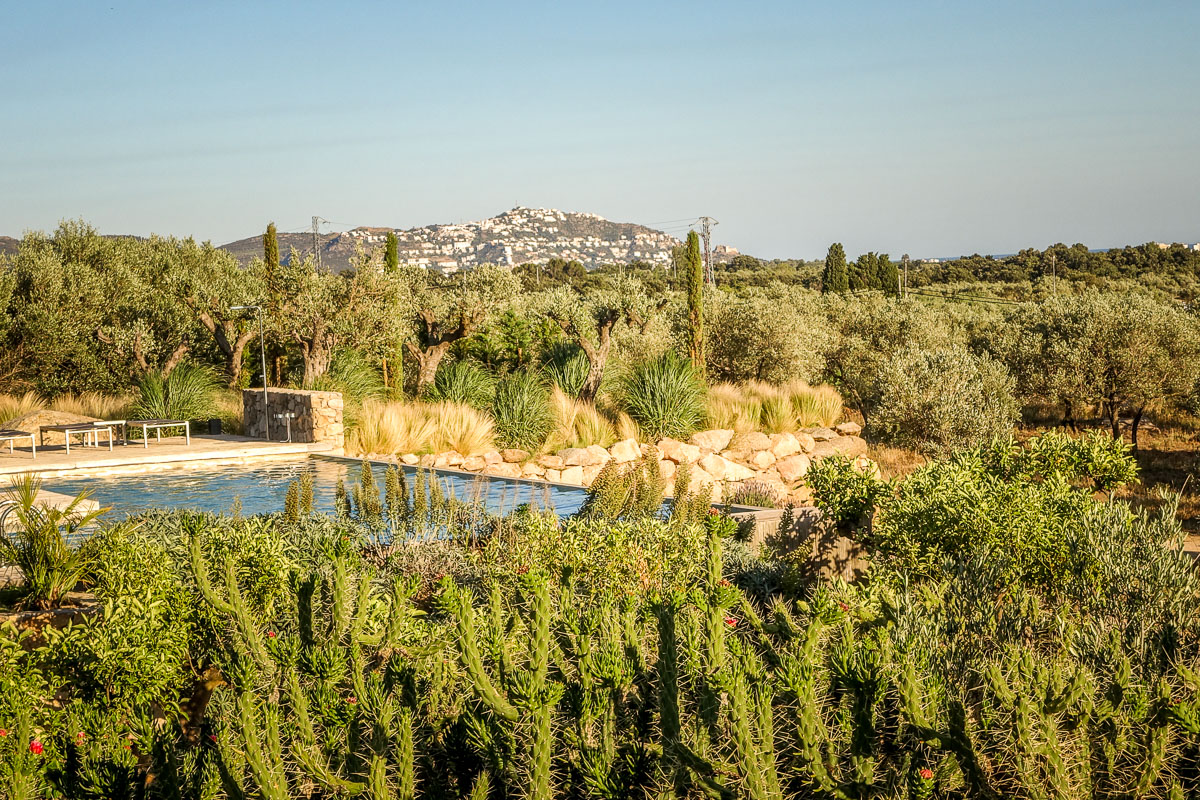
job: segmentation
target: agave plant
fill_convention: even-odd
[[[23,606],[41,609],[53,608],[61,604],[63,597],[77,585],[88,569],[89,562],[85,553],[71,547],[68,540],[75,533],[93,524],[106,509],[84,511],[81,507],[88,496],[87,492],[81,493],[63,508],[55,508],[37,503],[42,481],[32,474],[14,480],[6,501],[12,508],[4,529],[0,531],[0,561],[17,567],[24,576],[27,593],[22,601]]]

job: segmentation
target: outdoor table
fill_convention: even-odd
[[[186,444],[190,447],[190,421],[182,420],[150,419],[152,420],[130,420],[125,422],[126,434],[130,427],[142,429],[144,447],[148,449],[148,430],[156,430],[156,441],[161,441],[161,430],[167,428],[183,427],[185,434]]]
[[[54,432],[63,432],[66,451],[69,455],[71,435],[82,434],[84,447],[91,440],[94,446],[99,447],[99,431],[105,431],[108,435],[108,445],[110,452],[113,448],[113,437],[111,427],[103,426],[98,427],[94,422],[74,423],[55,425],[40,426],[39,431],[40,444],[44,447],[44,435],[47,431]]]
[[[12,429],[4,429],[0,431],[0,442],[7,441],[10,448],[10,455],[14,453],[14,443],[16,439],[28,438],[30,440],[33,457],[36,460],[36,450],[37,446],[34,434],[28,432]]]
[[[107,427],[118,432],[121,442],[124,446],[128,444],[125,428],[127,420],[101,420],[93,423],[96,427]]]

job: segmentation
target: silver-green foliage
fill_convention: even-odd
[[[221,384],[219,376],[208,366],[185,362],[177,366],[165,375],[160,372],[149,372],[136,381],[137,397],[131,411],[135,417],[147,419],[196,420],[216,415],[215,394]]]
[[[997,437],[1008,437],[1020,411],[1014,396],[1014,382],[1003,365],[987,356],[978,356],[961,347],[932,350],[910,348],[902,351],[884,365],[877,379],[879,401],[868,421],[868,432],[884,441],[930,454],[941,454],[960,448],[983,444]]]
[[[497,440],[502,446],[534,451],[542,445],[553,426],[553,419],[550,409],[547,389],[539,376],[534,372],[518,371],[505,376],[497,383],[491,409]]]

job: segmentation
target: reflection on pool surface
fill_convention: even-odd
[[[48,478],[42,484],[47,490],[69,494],[90,491],[92,499],[112,509],[108,517],[121,517],[147,510],[183,508],[227,514],[239,499],[243,515],[277,512],[283,509],[288,484],[307,472],[313,476],[315,510],[332,515],[337,480],[343,479],[348,487],[359,480],[360,463],[321,457],[218,466],[165,469],[155,472]],[[575,513],[587,495],[583,488],[552,486],[542,483],[435,470],[447,494],[467,501],[478,497],[493,513],[505,513],[526,502],[542,508],[548,504],[563,517]],[[374,466],[377,484],[382,488],[384,466]],[[402,468],[411,476],[417,471],[413,467]]]

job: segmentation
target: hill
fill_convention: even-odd
[[[469,223],[431,225],[404,230],[361,226],[348,231],[320,236],[318,240],[322,264],[333,270],[346,269],[358,248],[382,251],[389,230],[394,230],[397,237],[400,263],[451,272],[485,263],[513,266],[556,258],[579,261],[590,270],[603,264],[643,262],[665,266],[671,263],[671,250],[681,243],[675,237],[647,226],[609,221],[595,214],[518,207],[487,219]],[[280,233],[279,250],[285,258],[293,247],[302,256],[313,252],[312,234]],[[255,236],[221,246],[243,261],[262,254],[262,236]],[[720,248],[719,257],[737,253],[730,248]]]

